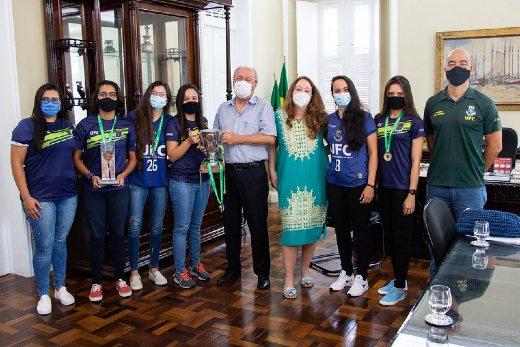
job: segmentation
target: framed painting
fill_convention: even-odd
[[[520,110],[520,27],[489,29],[465,31],[437,32],[436,37],[436,68],[435,87],[436,93],[446,87],[447,83],[444,70],[446,58],[453,49],[464,49],[472,55],[472,65],[476,68],[470,78],[470,86],[490,97],[495,103],[499,110]]]

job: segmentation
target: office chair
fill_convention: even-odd
[[[440,266],[455,240],[457,233],[454,219],[449,209],[441,199],[433,198],[428,201],[423,210],[423,217],[425,229],[425,240],[429,248],[438,267]]]
[[[372,233],[372,227],[378,225],[381,230],[381,257],[374,262],[370,262],[369,266],[375,266],[381,263],[385,258],[384,232],[384,228],[379,213],[372,211],[370,221],[370,229]],[[333,274],[338,274],[341,272],[341,268],[339,269],[328,269],[318,264],[315,260],[332,257],[339,257],[339,252],[332,252],[330,253],[313,256],[310,265],[311,268],[314,268],[322,271],[322,273],[326,275]],[[331,217],[327,215],[326,222],[327,226],[333,227],[333,222]],[[353,269],[357,269],[357,266],[354,266]],[[374,242],[374,238],[372,238],[373,244]]]
[[[514,167],[517,148],[518,148],[518,138],[517,134],[515,130],[511,128],[504,127],[502,130],[502,149],[500,153],[499,153],[497,157],[502,158],[512,158],[512,163]]]

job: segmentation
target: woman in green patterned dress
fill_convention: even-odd
[[[316,242],[326,230],[325,221],[327,208],[326,187],[326,175],[328,164],[328,159],[323,140],[323,134],[327,120],[326,112],[320,93],[311,80],[306,77],[299,77],[291,85],[286,96],[284,105],[275,114],[277,130],[277,144],[270,146],[269,153],[269,168],[271,184],[279,193],[279,204],[282,222],[282,241],[285,272],[284,297],[292,299],[296,298],[296,291],[294,281],[294,272],[299,245],[302,245],[301,268],[301,287],[310,288],[315,284],[310,276],[309,266],[316,246]]]

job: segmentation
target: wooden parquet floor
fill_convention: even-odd
[[[412,259],[408,279],[409,289],[405,299],[393,307],[382,307],[378,302],[381,297],[376,290],[392,278],[389,256],[378,267],[369,269],[369,290],[361,297],[347,297],[346,291],[330,292],[328,287],[336,278],[311,269],[315,284],[311,289],[297,288],[298,296],[297,300],[285,300],[282,295],[284,272],[280,241],[281,229],[277,204],[271,204],[269,222],[272,266],[270,291],[256,290],[257,278],[253,273],[249,236],[244,236],[242,256],[243,271],[241,280],[227,287],[220,287],[215,284],[226,268],[225,249],[223,238],[202,245],[202,260],[213,278],[208,282],[197,281],[195,289],[183,290],[171,280],[174,269],[172,260],[161,261],[161,269],[169,281],[168,286],[157,286],[149,281],[146,268],[141,271],[144,289],[125,299],[119,297],[112,282],[104,282],[102,303],[90,303],[88,296],[91,284],[89,274],[69,270],[66,282],[68,290],[76,297],[76,304],[64,307],[53,298],[53,310],[50,315],[40,316],[36,311],[37,298],[34,279],[11,275],[0,277],[0,346],[277,346],[386,346],[397,331],[420,294],[428,285],[428,261]],[[316,255],[336,250],[334,231],[330,228],[328,238],[319,241]],[[335,259],[328,261],[328,266],[339,265],[339,261]]]

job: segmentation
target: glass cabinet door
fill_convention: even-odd
[[[86,49],[79,47],[71,47],[64,51],[64,60],[66,75],[65,98],[65,102],[71,113],[69,119],[74,124],[80,123],[78,122],[87,116],[87,112],[85,108],[78,105],[85,105],[89,96],[86,95],[85,72],[85,57]],[[63,36],[65,38],[81,41],[83,37],[82,28],[82,24],[79,5],[71,5],[62,7],[62,14]]]
[[[115,10],[101,11],[101,29],[103,52],[103,63],[105,79],[113,81],[117,83],[126,97],[124,74],[124,57],[122,33],[122,13],[121,9],[113,9]]]
[[[166,82],[170,87],[174,96],[181,85],[188,83],[189,79],[187,56],[187,44],[186,19],[174,16],[151,13],[140,11],[139,16],[141,42],[140,46],[142,74],[142,88],[144,92],[149,85],[158,79]]]

